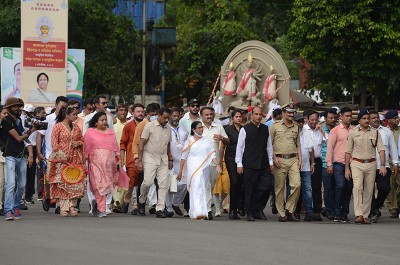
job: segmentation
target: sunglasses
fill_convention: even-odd
[[[199,105],[190,105],[190,107],[195,108],[199,108]]]
[[[108,105],[108,102],[98,102],[103,105]]]

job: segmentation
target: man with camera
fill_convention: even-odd
[[[33,153],[31,144],[29,143],[28,136],[36,130],[34,126],[27,131],[24,131],[22,122],[20,118],[24,104],[24,103],[20,98],[11,97],[6,100],[5,106],[8,110],[8,115],[2,121],[2,136],[5,141],[5,149],[3,155],[5,157],[6,165],[6,187],[4,211],[5,215],[5,220],[21,219],[20,209],[19,209],[22,196],[25,189],[26,179],[27,161],[30,167],[33,162]]]
[[[35,180],[37,164],[36,163],[37,154],[36,143],[36,139],[38,131],[39,130],[47,129],[47,124],[45,121],[46,117],[45,108],[43,107],[35,107],[33,113],[33,117],[25,118],[24,126],[29,129],[34,126],[36,130],[28,138],[32,146],[33,150],[33,158],[34,160],[32,166],[27,168],[27,177],[25,195],[25,201],[29,203],[34,203],[33,196],[35,193]],[[39,184],[38,186],[38,200],[41,196],[39,189]]]

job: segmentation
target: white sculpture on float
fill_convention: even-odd
[[[229,71],[228,71],[222,87],[224,90],[224,95],[229,96],[235,96],[236,94],[236,73],[234,70],[234,66],[232,62],[231,62],[229,67]]]
[[[256,86],[257,80],[261,82],[261,78],[260,78],[263,74],[263,69],[262,69],[259,64],[256,68],[253,68],[253,58],[251,54],[249,53],[247,60],[247,64],[243,67],[244,73],[237,89],[237,94],[239,94],[242,90],[246,91],[248,95],[248,99],[256,95],[257,91],[257,84]]]
[[[275,73],[272,65],[269,67],[271,72],[269,76],[266,78],[263,90],[263,92],[265,96],[265,100],[272,101],[270,100],[276,99],[277,95],[276,90],[276,83],[277,77]]]
[[[218,115],[223,115],[224,111],[222,103],[223,97],[221,94],[219,90],[215,93],[213,103],[213,105],[212,105],[215,111],[215,114]]]

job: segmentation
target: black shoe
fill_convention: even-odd
[[[306,213],[304,219],[304,221],[312,221],[313,219],[313,214],[311,213]]]
[[[55,214],[60,214],[60,206],[57,206],[55,210]]]
[[[28,207],[24,204],[20,204],[19,209],[22,210],[28,210]]]
[[[0,209],[0,215],[4,215],[4,209]]]
[[[380,210],[378,210],[380,209],[376,210],[376,212],[379,218],[380,217],[381,217],[382,214]]]
[[[398,211],[397,210],[393,210],[388,212],[390,212],[390,213],[389,217],[392,218],[397,218],[398,216]]]
[[[138,212],[139,215],[141,216],[145,216],[145,203],[139,203]]]
[[[341,222],[342,220],[342,218],[337,216],[335,216],[333,220],[335,222]]]
[[[229,215],[229,219],[232,220],[239,220],[240,218],[237,214],[237,212],[235,211],[230,211]]]
[[[138,215],[138,209],[134,208],[131,212],[131,215]]]
[[[271,211],[273,215],[274,213],[274,215],[278,213],[275,203],[274,205],[273,203]]]
[[[121,206],[121,212],[125,214],[129,211],[129,203],[125,203],[125,201]]]
[[[312,216],[313,221],[322,221],[322,219],[320,215],[321,214],[315,213],[314,212],[313,218]]]
[[[95,218],[96,217],[99,215],[99,211],[98,209],[96,200],[92,200],[91,207],[92,214]]]
[[[28,197],[25,197],[25,200],[27,203],[34,204],[34,200],[33,200],[32,196]]]
[[[255,221],[255,219],[252,214],[247,214],[247,221]]]
[[[149,209],[149,213],[152,214],[156,214],[156,205],[154,205]]]
[[[263,211],[259,211],[259,215],[261,220],[267,220],[267,218]]]
[[[321,212],[321,215],[325,217],[327,217],[327,214],[324,207]]]
[[[78,198],[77,203],[75,207],[76,208],[78,213],[80,213],[80,205],[81,199],[79,199]]]
[[[112,211],[115,213],[122,213],[120,205],[114,205]]]
[[[243,217],[244,216],[246,215],[246,212],[243,210],[238,210],[238,214]]]
[[[180,208],[178,207],[180,206],[176,206],[172,205],[172,207],[175,212],[178,216],[183,216],[183,214]]]
[[[175,212],[172,212],[168,211],[165,207],[164,211],[164,215],[165,213],[166,217],[170,218],[173,217],[174,213]]]
[[[255,211],[254,214],[251,214],[247,213],[247,216],[251,215],[254,219],[259,219],[260,221],[261,217],[260,212],[259,211]]]
[[[50,209],[50,199],[44,199],[46,200],[42,200],[42,206],[44,211],[48,212]]]
[[[327,219],[332,221],[333,219],[334,221],[335,216],[331,215],[327,215]]]
[[[213,220],[213,218],[212,211],[209,211],[208,214],[208,220]]]
[[[342,223],[349,223],[350,221],[350,219],[346,216],[348,215],[344,216],[343,216],[341,220]]]
[[[156,211],[156,217],[159,218],[166,218],[167,217],[164,211],[158,210],[160,211]]]
[[[372,215],[371,214],[370,221],[373,223],[378,223],[379,218],[378,215],[374,215],[376,214]]]

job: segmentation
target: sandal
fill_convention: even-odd
[[[78,215],[78,212],[76,208],[74,207],[70,207],[70,215],[74,217]]]
[[[68,212],[66,211],[62,211],[64,210],[60,211],[60,214],[58,214],[62,217],[67,217],[68,216]]]

